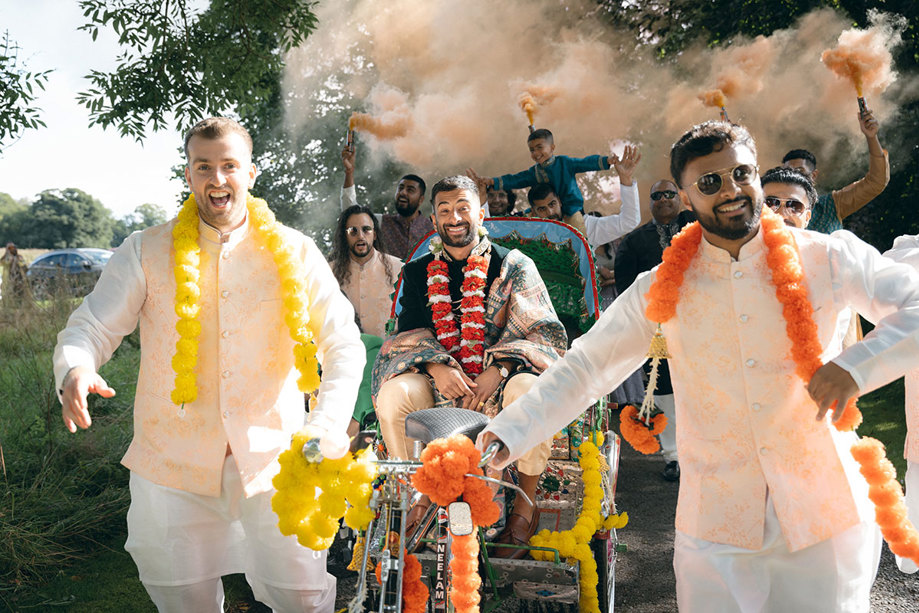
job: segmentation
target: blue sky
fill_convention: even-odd
[[[170,168],[180,160],[181,135],[173,129],[149,134],[143,145],[121,137],[115,129],[88,128],[89,113],[75,101],[75,95],[89,86],[83,77],[92,69],[113,69],[118,51],[114,34],[101,31],[95,43],[88,34],[75,30],[84,21],[76,0],[0,0],[0,35],[4,29],[21,46],[19,59],[24,59],[30,71],[54,69],[44,92],[39,94],[37,104],[48,127],[28,131],[0,155],[0,190],[16,198],[31,198],[45,189],[77,187],[97,198],[118,217],[128,214],[138,205],[149,202],[157,204],[169,213],[174,212],[181,184],[170,179]]]

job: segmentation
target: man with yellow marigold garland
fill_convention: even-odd
[[[374,365],[372,388],[381,430],[388,451],[393,457],[409,458],[413,442],[405,436],[404,423],[408,413],[437,405],[459,406],[494,416],[502,406],[523,393],[543,370],[564,354],[567,338],[534,262],[520,252],[492,244],[481,230],[484,217],[476,184],[467,176],[443,178],[431,189],[437,240],[432,242],[433,252],[404,265],[401,306],[396,335],[386,340]],[[518,496],[507,524],[497,542],[523,546],[536,530],[539,511]],[[517,463],[521,487],[533,501],[539,476],[545,470],[551,449],[552,432]],[[500,547],[493,554],[502,557],[522,557],[526,550]],[[430,503],[426,498],[409,513],[410,528],[420,519],[421,511]]]
[[[537,380],[529,392],[504,409],[480,436],[480,448],[498,437],[508,448],[495,464],[511,461],[618,384],[642,363],[659,323],[668,344],[676,403],[677,439],[682,475],[677,509],[674,560],[678,606],[683,612],[734,611],[866,612],[880,553],[880,539],[866,485],[850,452],[856,434],[835,430],[827,415],[829,410],[903,375],[916,364],[919,353],[919,274],[885,258],[847,231],[830,236],[787,227],[776,214],[764,208],[753,139],[742,126],[714,120],[693,127],[671,149],[671,171],[684,205],[699,219],[674,238],[660,266],[642,275],[604,312],[597,324]],[[850,307],[879,321],[874,333],[841,352]],[[809,371],[802,366],[817,359],[824,364]]]
[[[278,611],[333,611],[337,580],[326,572],[326,554],[301,547],[294,536],[281,536],[270,502],[278,455],[305,423],[303,390],[317,385],[315,350],[321,351],[324,372],[317,403],[308,416],[311,433],[340,438],[349,420],[365,359],[351,305],[341,293],[329,266],[311,239],[276,222],[264,202],[248,195],[256,179],[251,137],[239,123],[225,118],[207,118],[186,134],[186,180],[192,194],[176,220],[131,235],[115,252],[95,288],[71,316],[54,352],[54,367],[66,426],[71,432],[91,426],[87,394],[111,397],[115,393],[96,371],[139,322],[142,352],[134,406],[134,437],[122,462],[130,471],[131,502],[126,549],[132,554],[144,586],[160,612],[223,612],[222,574],[245,573],[256,598]]]

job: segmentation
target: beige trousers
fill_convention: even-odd
[[[405,437],[405,417],[414,411],[434,407],[433,390],[429,379],[424,374],[406,373],[392,378],[381,386],[377,396],[376,411],[384,441],[391,456],[405,459],[410,458],[415,440]],[[549,439],[535,446],[517,460],[518,472],[527,475],[539,475],[545,470],[551,450],[553,440]],[[508,405],[529,390],[537,378],[531,373],[521,373],[512,377],[505,385],[502,405]]]

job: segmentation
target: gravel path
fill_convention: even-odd
[[[628,551],[620,554],[617,562],[615,608],[618,613],[671,613],[676,611],[675,580],[672,565],[672,547],[678,484],[666,482],[659,476],[665,462],[658,456],[643,456],[623,444],[617,495],[617,510],[629,512],[629,526],[619,531],[619,540],[627,545]],[[885,544],[878,576],[872,591],[871,613],[919,613],[919,575],[904,575],[898,571],[892,555]],[[345,606],[352,595],[356,574],[346,570],[332,555],[328,570],[339,578],[337,608]],[[518,601],[504,602],[498,612],[512,612],[519,610]]]
[[[619,532],[620,541],[628,544],[628,552],[619,555],[617,565],[615,610],[627,613],[669,613],[676,611],[675,580],[672,565],[672,549],[674,517],[678,488],[678,484],[665,482],[659,475],[665,462],[658,456],[643,456],[624,444],[620,464],[620,473],[617,495],[617,505],[620,511],[628,511],[630,519],[628,526]],[[907,575],[899,572],[892,556],[885,543],[878,575],[871,593],[871,613],[919,613],[919,574]]]

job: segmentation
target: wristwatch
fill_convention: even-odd
[[[504,365],[499,362],[495,362],[494,365],[497,367],[502,378],[507,379],[510,375],[510,371]]]

